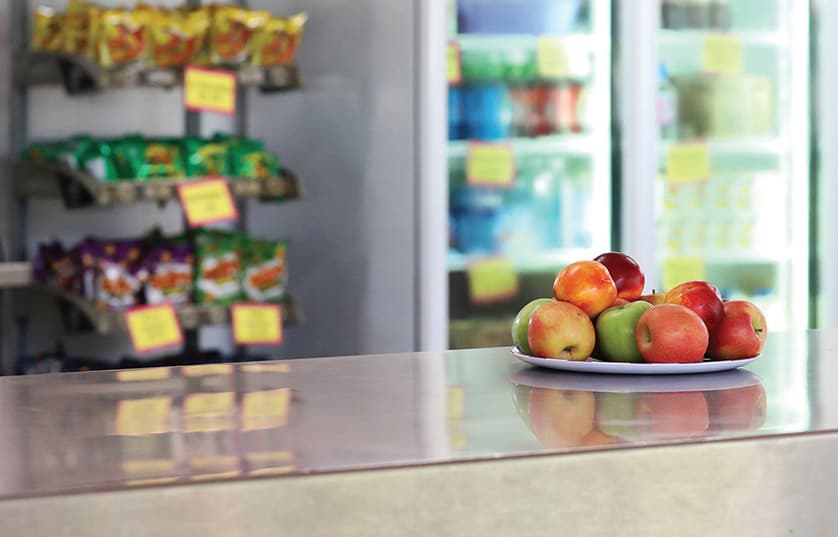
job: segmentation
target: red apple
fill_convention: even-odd
[[[581,439],[579,446],[600,446],[613,445],[617,443],[617,438],[606,434],[597,430],[593,430]]]
[[[530,429],[544,446],[554,448],[572,447],[580,445],[593,429],[594,425],[595,405],[595,398],[593,392],[572,390],[558,390],[542,388],[532,388],[528,398],[528,409],[527,413]]]
[[[724,306],[718,289],[713,285],[705,281],[689,281],[676,286],[666,293],[665,303],[682,305],[694,311],[702,319],[710,334],[714,331],[724,315]]]
[[[720,323],[711,334],[708,356],[716,360],[740,359],[756,356],[761,352],[768,335],[766,320],[759,308],[750,302],[737,300],[723,303],[723,316]]]
[[[684,306],[673,304],[662,304],[652,307],[641,315],[638,321],[635,334],[638,349],[646,362],[661,363],[682,363],[701,362],[707,348],[709,336],[706,326],[697,314]]]
[[[528,342],[533,355],[538,357],[563,359],[580,361],[588,358],[593,350],[595,342],[595,331],[592,321],[585,312],[573,304],[559,301],[545,304],[536,309],[530,319],[528,327]]]
[[[606,267],[601,263],[594,261],[578,261],[567,266],[558,274],[554,282],[553,291],[556,300],[569,302],[581,308],[588,316],[592,318],[613,305],[617,296],[617,288]]]
[[[640,425],[643,440],[686,438],[700,435],[708,429],[709,423],[709,413],[707,400],[702,392],[657,392],[641,394],[637,404],[637,419]]]
[[[645,276],[641,270],[639,264],[632,258],[625,254],[617,252],[609,252],[597,256],[594,260],[604,265],[614,281],[617,288],[617,297],[625,299],[630,301],[639,298],[643,292],[645,284]]]
[[[612,307],[615,306],[624,305],[630,303],[631,301],[619,297],[617,298],[616,298]]]
[[[708,401],[710,418],[710,430],[715,432],[728,431],[745,431],[759,429],[765,423],[767,402],[765,391],[761,383],[745,387],[707,392],[706,396]]]

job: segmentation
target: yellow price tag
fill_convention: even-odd
[[[468,269],[469,289],[471,301],[476,304],[484,304],[504,300],[515,296],[518,291],[518,276],[509,258],[494,257],[470,262]]]
[[[238,219],[238,213],[227,182],[223,179],[207,179],[178,184],[178,192],[187,221],[191,227],[198,227],[214,223],[234,221]]]
[[[550,36],[543,36],[538,39],[536,48],[538,72],[541,77],[546,78],[559,78],[569,76],[571,72],[570,60],[566,43],[564,39],[560,37]]]
[[[115,421],[116,421],[116,435],[146,435],[164,433],[169,431],[169,413],[171,406],[171,397],[156,397],[150,398],[123,400],[118,401]]]
[[[662,278],[664,289],[669,290],[682,283],[690,281],[701,280],[706,280],[706,268],[704,260],[700,257],[688,256],[672,256],[666,258],[663,265]]]
[[[671,184],[707,180],[711,172],[711,164],[709,152],[707,145],[702,143],[691,143],[689,144],[675,144],[668,148],[666,162],[666,175]]]
[[[447,420],[457,420],[463,418],[465,410],[465,387],[449,387],[447,391],[446,406],[446,416]]]
[[[150,306],[142,306],[130,309],[125,312],[124,317],[135,352],[143,353],[178,346],[183,343],[183,334],[175,311],[170,303]]]
[[[289,387],[279,389],[245,393],[242,402],[242,430],[254,430],[286,426],[291,394]]]
[[[236,78],[234,73],[219,70],[200,68],[189,66],[184,73],[184,103],[186,108],[190,110],[215,112],[232,115],[235,111],[236,105]]]
[[[118,381],[122,382],[145,381],[162,380],[170,378],[171,374],[171,369],[164,367],[156,367],[154,368],[150,368],[131,370],[117,371],[116,376]]]
[[[202,365],[185,366],[183,369],[183,375],[189,377],[195,377],[219,375],[231,375],[233,372],[233,366],[230,364],[200,364]]]
[[[514,183],[516,172],[514,152],[512,146],[508,144],[492,144],[475,142],[469,144],[467,158],[467,183],[476,186],[503,187],[511,187]]]
[[[277,345],[281,344],[283,337],[281,308],[274,304],[245,304],[241,303],[232,305],[231,312],[233,335],[234,342],[238,345]]]
[[[461,52],[459,44],[453,41],[448,43],[447,48],[447,79],[449,84],[454,85],[459,85],[462,81]]]
[[[705,36],[702,56],[702,70],[707,73],[733,75],[741,73],[743,64],[741,40],[736,35],[718,34],[713,34]]]

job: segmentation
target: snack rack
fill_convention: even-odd
[[[60,198],[68,210],[123,205],[141,202],[178,203],[177,185],[193,178],[106,183],[68,166],[16,160],[29,142],[28,88],[38,85],[61,85],[68,96],[103,92],[132,87],[169,89],[183,85],[183,68],[154,68],[106,69],[86,58],[59,53],[30,50],[29,30],[32,5],[28,0],[13,0],[9,8],[12,78],[10,132],[10,159],[3,163],[4,174],[8,181],[5,192],[9,196],[6,235],[0,245],[0,290],[2,309],[0,313],[0,373],[7,374],[12,371],[14,359],[27,353],[28,320],[13,305],[27,293],[42,291],[54,296],[66,331],[82,330],[105,334],[125,331],[125,323],[119,310],[103,310],[81,297],[34,283],[27,252],[27,216],[29,199]],[[247,93],[250,88],[259,88],[263,93],[294,90],[300,86],[301,80],[297,65],[264,66],[216,66],[236,73],[236,105],[232,131],[239,136],[247,132]],[[264,179],[227,178],[231,193],[237,202],[239,218],[235,225],[240,232],[247,228],[249,201],[254,198],[286,201],[301,197],[302,191],[295,173],[283,168],[277,176]],[[191,303],[174,306],[184,332],[184,352],[198,350],[198,330],[205,326],[230,324],[229,306]],[[281,301],[283,325],[303,322],[302,311],[287,292]],[[184,109],[183,137],[201,136],[201,113]],[[201,5],[201,0],[183,0],[185,6],[196,7]],[[245,8],[246,1],[240,0],[235,3]]]

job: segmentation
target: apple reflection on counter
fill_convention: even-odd
[[[703,439],[745,435],[762,427],[766,418],[766,393],[758,376],[743,369],[711,374],[652,377],[568,374],[531,368],[519,371],[512,380],[514,386],[513,399],[519,415],[544,447],[561,449],[626,444],[640,444],[677,441],[695,441]]]

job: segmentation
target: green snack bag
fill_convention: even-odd
[[[186,175],[189,177],[225,177],[230,175],[228,165],[228,147],[224,142],[202,140],[197,138],[188,138],[183,141],[184,151],[186,158]]]
[[[138,177],[139,172],[139,168],[144,159],[144,154],[146,147],[146,143],[143,137],[135,134],[136,135],[128,135],[112,142],[114,158],[121,179],[134,179]]]
[[[252,179],[261,179],[276,176],[279,171],[279,162],[277,156],[271,153],[260,149],[255,149],[246,145],[235,145],[230,148],[229,152],[231,159],[231,166],[233,174],[237,177]]]
[[[278,301],[284,296],[287,282],[287,262],[286,258],[287,246],[286,241],[274,241],[252,240],[247,250],[243,252],[244,267],[242,284],[247,299],[258,302]]]
[[[241,258],[236,238],[228,234],[210,230],[201,230],[196,234],[195,245],[196,271],[194,279],[196,287],[196,295],[198,303],[231,304],[241,300],[242,296],[240,280]]]
[[[87,173],[101,181],[110,182],[118,180],[120,175],[113,155],[113,149],[110,143],[106,141],[94,141],[87,144],[82,144],[82,147],[75,152],[78,166],[78,169]]]
[[[184,161],[180,144],[174,141],[166,140],[149,140],[145,142],[141,158],[134,164],[136,171],[136,178],[141,180],[159,178],[178,178],[185,177]]]

